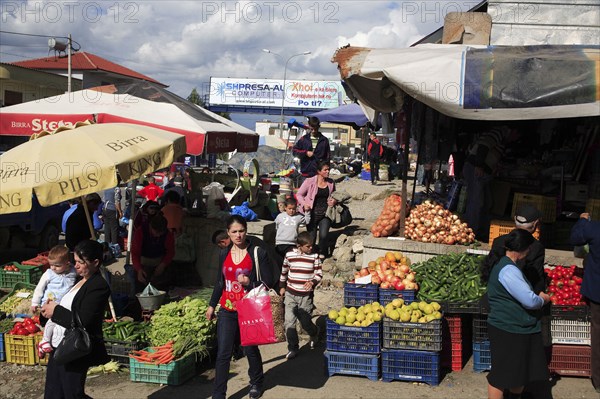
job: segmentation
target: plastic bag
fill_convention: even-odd
[[[252,290],[240,300],[236,302],[236,306],[238,313],[238,321],[242,346],[250,346],[270,344],[280,342],[286,337],[279,337],[275,330],[272,304],[268,289],[263,285]],[[281,319],[279,324],[282,324]]]
[[[196,252],[195,245],[193,237],[185,233],[183,233],[175,238],[175,254],[173,260],[180,262],[192,262],[196,260]]]
[[[160,295],[163,293],[162,292],[158,290],[150,284],[148,284],[144,289],[140,295],[143,296],[149,296]]]
[[[258,219],[257,215],[254,211],[249,208],[249,204],[248,202],[244,202],[239,206],[233,207],[232,211],[231,212],[232,215],[239,215],[241,216],[248,221],[254,221]]]
[[[207,194],[206,209],[208,218],[219,218],[223,217],[223,213],[227,210],[227,201],[223,190],[224,186],[217,182],[214,182],[203,188],[203,192]]]

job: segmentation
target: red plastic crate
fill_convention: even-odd
[[[552,355],[551,362],[549,366],[550,371],[556,374],[564,376],[572,376],[591,377],[591,346],[569,345],[552,345]]]
[[[451,342],[462,342],[462,319],[461,315],[444,315],[444,324],[447,324],[447,330],[445,325],[444,328],[444,335],[447,335]]]
[[[453,371],[461,371],[470,357],[472,352],[471,337],[472,333],[469,321],[469,315],[445,315],[443,326],[443,334],[442,351],[440,355],[440,361],[442,367],[451,369]]]

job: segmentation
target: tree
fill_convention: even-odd
[[[198,93],[196,88],[193,88],[193,89],[190,94],[187,98],[187,100],[191,102],[204,108],[205,106],[205,104]]]
[[[206,104],[198,93],[196,88],[193,88],[193,89],[190,94],[187,98],[187,100],[193,103],[202,107],[202,108],[206,108]],[[227,112],[219,112],[217,114],[229,120],[231,120],[230,114]]]

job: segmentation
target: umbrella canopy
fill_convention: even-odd
[[[331,109],[321,111],[308,115],[316,117],[322,122],[326,122],[344,124],[350,125],[357,129],[367,124],[369,120],[363,111],[360,105],[355,103],[344,105]]]
[[[446,115],[462,119],[485,120],[520,120],[596,116],[600,116],[600,86],[598,78],[598,66],[600,62],[600,50],[599,46],[553,45],[529,46],[483,46],[425,44],[403,49],[375,49],[355,47],[345,47],[337,50],[332,60],[338,64],[341,76],[362,105],[370,116],[372,110],[395,112],[401,109],[406,94]]]
[[[252,131],[171,93],[160,86],[147,82],[133,84],[103,86],[2,108],[0,110],[0,135],[28,136],[41,130],[54,129],[60,126],[70,126],[79,121],[92,120],[99,124],[110,123],[130,123],[150,126],[174,132],[186,136],[187,154],[199,155],[205,151],[209,153],[219,153],[235,151],[248,152],[255,151],[258,145],[258,135]]]
[[[32,204],[32,196],[34,192],[41,206],[48,206],[77,197],[115,187],[119,183],[117,172],[123,181],[129,181],[168,166],[180,156],[186,153],[186,142],[182,135],[146,126],[118,123],[80,126],[75,129],[61,128],[57,134],[43,134],[0,155],[0,214],[30,211]]]

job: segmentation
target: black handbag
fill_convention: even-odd
[[[338,206],[342,207],[342,211],[340,214],[340,221],[337,223],[333,222],[331,226],[331,227],[335,228],[339,228],[347,226],[351,224],[353,220],[353,218],[348,207],[347,206],[342,204],[338,204]]]
[[[55,350],[52,358],[59,364],[63,365],[72,361],[80,358],[91,353],[91,343],[89,334],[83,326],[79,317],[76,311],[72,309],[72,319],[71,326],[66,329],[63,339]]]

